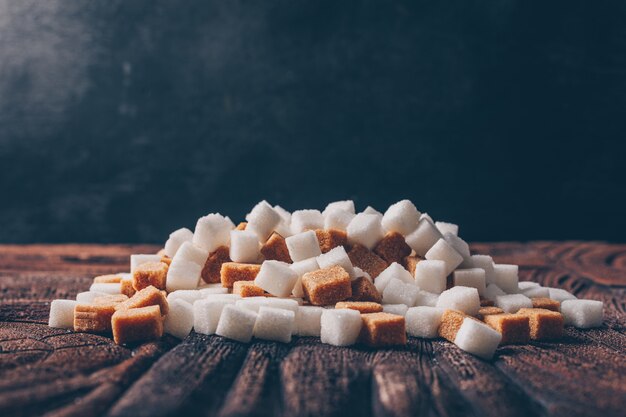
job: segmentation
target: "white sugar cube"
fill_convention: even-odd
[[[411,336],[425,338],[438,338],[438,328],[441,322],[441,318],[446,309],[426,306],[420,306],[418,307],[413,307],[408,309],[405,316],[405,320],[407,333]]]
[[[417,263],[415,270],[415,281],[418,287],[423,290],[426,291],[439,294],[445,290],[447,281],[446,274],[446,265],[444,261],[438,260],[422,260]]]
[[[470,266],[471,260],[470,249],[468,244],[462,239],[457,236],[450,233],[444,233],[444,239],[464,258],[463,262],[468,266],[461,266],[464,268],[468,268],[472,266]]]
[[[324,229],[335,229],[339,230],[346,231],[348,226],[351,221],[355,216],[355,214],[346,210],[338,208],[332,208],[325,211],[324,218]]]
[[[419,223],[416,229],[405,237],[406,242],[419,256],[424,257],[428,250],[444,236],[439,231],[428,219],[422,219]]]
[[[492,257],[487,255],[471,255],[471,263],[474,268],[481,268],[485,270],[486,284],[496,283],[495,273],[494,268],[494,263]]]
[[[407,305],[403,304],[383,304],[382,306],[383,308],[383,312],[387,313],[392,314],[403,316],[406,314],[409,308]]]
[[[180,247],[177,252],[173,259],[176,260],[183,260],[193,262],[203,267],[205,264],[209,254],[207,250],[202,249],[195,246],[190,242],[184,242]]]
[[[523,290],[522,289],[521,295],[522,294],[529,298],[549,298],[549,289],[541,286],[535,286],[537,287],[533,287]]]
[[[348,309],[324,309],[321,316],[321,333],[320,331],[321,342],[337,346],[347,346],[356,343],[358,337],[362,326],[362,320],[359,311]]]
[[[253,214],[261,208],[261,206],[268,206],[275,209],[270,203],[265,200],[263,200],[259,202],[251,209],[251,211],[245,215],[245,218],[246,222],[250,222],[251,218],[252,218]],[[278,211],[276,212],[280,215]]]
[[[292,291],[292,295],[296,297],[303,297],[304,295],[301,280],[303,275],[308,272],[314,271],[320,269],[316,257],[311,258],[307,259],[296,262],[290,265],[290,268],[295,271],[298,276],[297,280]]]
[[[164,252],[168,257],[173,258],[180,247],[183,243],[187,242],[191,242],[193,238],[193,232],[186,228],[182,228],[170,233],[169,237],[164,246]]]
[[[246,343],[251,340],[257,316],[257,313],[247,309],[237,307],[231,304],[224,306],[221,314],[217,328],[215,333],[220,336]]]
[[[510,294],[508,295],[496,296],[495,302],[495,306],[501,308],[504,312],[509,313],[516,313],[522,308],[532,308],[533,306],[531,299],[521,294]]]
[[[477,315],[480,308],[480,300],[477,288],[456,286],[441,293],[437,302],[436,307],[461,311],[469,315]]]
[[[258,313],[260,307],[264,306],[268,306],[268,298],[263,296],[258,296],[254,297],[245,297],[241,299],[236,301],[237,307],[245,308]]]
[[[137,267],[142,264],[152,262],[160,262],[162,256],[153,254],[132,254],[130,257],[130,273],[133,274]]]
[[[281,216],[281,220],[277,226],[275,227],[274,231],[279,234],[284,238],[288,237],[292,235],[291,228],[291,213],[281,207],[277,205],[273,209]]]
[[[319,210],[297,210],[292,213],[291,220],[291,229],[292,233],[297,234],[309,230],[324,229],[324,218],[322,214]]]
[[[312,336],[319,337],[321,329],[321,315],[324,310],[322,307],[312,306],[299,306],[296,316],[296,322],[297,334],[301,336]]]
[[[388,304],[404,304],[408,306],[414,306],[420,289],[413,283],[406,283],[398,279],[393,278],[385,287],[382,296],[383,303]]]
[[[486,288],[484,295],[484,298],[495,302],[496,297],[499,296],[506,295],[507,293],[503,291],[495,284],[489,284]]]
[[[107,293],[92,291],[85,291],[87,292],[82,292],[77,294],[76,299],[76,301],[80,303],[89,304],[93,302],[95,298],[104,296],[108,295]]]
[[[371,206],[367,206],[363,211],[362,213],[364,214],[368,214],[375,215],[381,220],[382,220],[383,214]]]
[[[562,302],[566,300],[573,300],[578,298],[569,292],[563,289],[557,288],[547,287],[549,291],[549,298],[550,298],[557,301]]]
[[[485,359],[491,359],[502,338],[502,334],[489,326],[472,318],[466,317],[463,321],[461,326],[458,331],[453,343],[465,351]]]
[[[512,294],[517,293],[519,280],[518,275],[519,268],[518,265],[502,264],[494,264],[495,284],[504,292]]]
[[[232,223],[229,219],[219,214],[209,214],[209,215],[199,218],[196,224],[192,241],[195,246],[211,253],[221,246],[229,246],[230,232],[233,228]]]
[[[286,263],[274,260],[270,260],[268,261],[264,261],[254,281],[255,285],[263,289],[269,293],[278,297],[286,297],[290,295],[298,279],[297,273]]]
[[[602,301],[579,299],[573,300],[564,300],[561,304],[561,312],[564,317],[564,321],[566,325],[572,325],[578,328],[586,328],[601,327],[603,320],[603,305]]]
[[[434,220],[432,218],[428,213],[424,212],[420,215],[420,221],[425,219],[429,220],[432,224],[434,224]]]
[[[348,239],[352,244],[357,243],[362,245],[371,250],[382,239],[384,235],[381,223],[381,218],[374,214],[359,213],[351,220],[347,228]]]
[[[335,209],[339,209],[355,214],[355,206],[353,200],[343,200],[341,201],[337,201],[329,203],[326,207],[322,213],[325,217],[328,212],[329,211]]]
[[[401,265],[396,262],[394,262],[381,272],[378,277],[376,277],[374,284],[377,290],[382,294],[385,288],[389,283],[393,279],[398,279],[406,283],[411,284],[415,284],[415,280],[409,272]]]
[[[417,296],[415,301],[414,306],[427,306],[434,307],[437,305],[439,294],[429,292],[420,290]]]
[[[171,263],[167,273],[166,286],[166,291],[171,292],[178,290],[189,290],[197,288],[200,277],[202,266],[194,262],[175,258]]]
[[[458,269],[453,272],[453,281],[455,286],[473,287],[477,289],[480,295],[484,295],[486,289],[485,270],[481,268],[472,268],[468,269]]]
[[[220,319],[223,308],[227,305],[234,304],[236,300],[228,299],[203,299],[196,301],[193,305],[193,314],[194,318],[193,325],[195,332],[198,333],[210,335],[215,333]]]
[[[273,231],[284,222],[283,218],[277,210],[266,202],[264,201],[258,203],[246,217],[248,223],[245,230],[255,233],[257,236],[259,241],[263,243],[267,240]]]
[[[239,300],[243,298],[240,295],[236,294],[231,294],[225,293],[227,294],[203,294],[203,299],[206,300],[230,300],[234,302],[238,301]]]
[[[202,297],[202,298],[206,298],[208,295],[219,294],[228,294],[228,288],[223,287],[219,286],[221,287],[212,287],[200,288],[199,291]]]
[[[314,231],[312,230],[296,234],[284,239],[291,258],[295,262],[307,259],[321,255],[318,239]]]
[[[459,226],[455,224],[446,222],[442,222],[438,221],[434,223],[436,224],[435,225],[442,235],[449,233],[456,236],[458,235]]]
[[[170,293],[167,295],[167,299],[168,303],[172,303],[176,300],[182,300],[192,305],[194,304],[194,302],[203,298],[202,293],[198,290],[179,290]]]
[[[254,326],[253,333],[256,338],[267,340],[272,340],[287,343],[291,342],[292,331],[295,324],[295,315],[293,311],[265,306],[261,306]]]
[[[78,302],[74,300],[64,300],[58,299],[52,301],[50,307],[49,321],[48,325],[51,327],[60,328],[66,328],[73,329],[74,309]]]
[[[294,313],[297,312],[299,307],[302,302],[302,300],[298,298],[284,298],[270,297],[266,297],[267,301],[266,306],[276,308],[293,311]]]
[[[94,283],[90,285],[89,291],[102,293],[109,294],[121,294],[121,283]]]
[[[256,233],[245,230],[232,230],[230,233],[230,249],[229,254],[230,258],[233,262],[248,263],[254,263],[259,258],[260,250],[260,244]]]
[[[463,257],[449,244],[442,238],[437,241],[428,251],[425,256],[425,259],[430,260],[441,260],[445,262],[446,266],[446,275],[448,275],[462,263]]]
[[[384,214],[381,222],[383,229],[387,232],[396,232],[405,236],[411,233],[417,228],[421,214],[412,202],[405,199],[391,205]]]
[[[518,282],[518,290],[521,291],[525,290],[532,287],[536,287],[540,286],[539,283],[531,281],[522,281]]]
[[[193,305],[182,299],[178,299],[168,303],[169,310],[164,321],[164,332],[172,335],[180,339],[184,339],[191,332],[194,322]]]
[[[349,274],[351,278],[355,278],[355,274],[352,263],[349,258],[343,246],[339,246],[332,249],[326,253],[321,255],[316,258],[318,264],[321,269],[329,268],[335,265],[341,266]]]
[[[291,221],[291,213],[282,207],[278,205],[274,205],[276,206],[273,206],[274,210],[280,215],[282,220],[288,223],[292,222]]]

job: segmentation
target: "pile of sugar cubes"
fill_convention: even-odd
[[[130,256],[130,272],[95,277],[89,291],[79,293],[75,300],[54,300],[51,305],[49,325],[84,332],[112,334],[116,343],[123,344],[157,339],[166,333],[182,339],[192,331],[209,335],[214,334],[245,343],[254,338],[289,343],[294,335],[320,337],[323,343],[345,347],[359,342],[374,347],[404,345],[408,336],[426,338],[444,338],[466,351],[483,358],[491,358],[499,345],[560,338],[565,324],[586,328],[602,326],[603,306],[600,301],[578,299],[563,289],[544,287],[532,282],[518,282],[518,265],[494,264],[491,256],[471,254],[468,244],[458,236],[458,225],[433,221],[428,214],[420,212],[410,200],[403,200],[391,205],[383,214],[370,207],[357,214],[352,200],[332,202],[323,210],[297,210],[292,213],[262,200],[236,227],[230,218],[212,213],[199,219],[193,232],[185,228],[174,231],[158,254],[138,254]]]

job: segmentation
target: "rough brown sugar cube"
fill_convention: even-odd
[[[481,307],[492,307],[495,305],[494,301],[482,298],[481,297],[480,302]]]
[[[128,300],[130,298],[124,294],[106,294],[108,295],[104,295],[97,297],[96,296],[93,300],[93,304],[117,304]]]
[[[502,335],[501,344],[528,343],[530,336],[530,330],[529,317],[524,315],[505,313],[500,314],[490,314],[484,316],[483,321]]]
[[[346,232],[340,230],[334,229],[316,229],[315,232],[319,243],[320,249],[322,253],[326,253],[336,247],[341,246],[347,246],[347,236]]]
[[[441,318],[441,322],[438,330],[439,336],[449,341],[454,343],[456,335],[460,328],[465,318],[469,316],[459,311],[453,310],[445,310]]]
[[[383,238],[374,248],[374,252],[385,261],[389,264],[396,262],[402,264],[402,261],[411,254],[412,250],[406,242],[403,235],[397,232],[388,232]]]
[[[375,279],[381,272],[387,268],[387,263],[377,255],[362,245],[354,244],[352,248],[348,253],[349,258],[353,265],[368,273],[372,279]]]
[[[359,277],[351,282],[352,295],[350,298],[351,301],[369,301],[377,303],[382,303],[382,296],[377,290],[373,283],[364,277]]]
[[[560,313],[549,310],[536,308],[522,308],[516,313],[520,315],[524,315],[529,317],[530,331],[530,338],[533,340],[547,340],[560,338],[563,333],[563,329],[564,321],[563,317]]]
[[[168,255],[163,255],[160,261],[163,263],[167,264],[168,266],[171,265],[172,260],[173,259],[167,256]]]
[[[122,279],[121,284],[121,294],[125,295],[128,297],[132,297],[136,292],[136,291],[133,286],[133,282],[132,278],[128,279]]]
[[[247,222],[241,222],[236,226],[235,230],[245,230],[247,226]]]
[[[111,331],[111,318],[115,311],[116,304],[112,303],[102,303],[98,304],[76,304],[74,311],[74,319],[73,323],[74,331],[80,332],[97,333],[105,333]]]
[[[335,266],[306,273],[302,276],[302,284],[305,297],[311,304],[320,306],[333,304],[351,297],[352,293],[351,288],[351,281],[348,272],[340,266]]]
[[[351,309],[359,311],[361,313],[373,313],[382,312],[383,309],[381,304],[375,302],[361,301],[344,301],[336,303],[335,308],[338,309]]]
[[[417,255],[411,255],[406,257],[402,260],[401,265],[411,273],[411,275],[415,276],[415,272],[417,264],[424,259]]]
[[[239,294],[242,298],[245,297],[268,296],[267,295],[264,290],[256,285],[255,285],[253,281],[236,281],[233,285],[233,294]]]
[[[168,264],[161,262],[149,262],[140,265],[136,268],[133,274],[132,281],[133,288],[137,291],[141,290],[149,286],[155,287],[159,289],[165,289],[167,274],[169,268]]]
[[[160,309],[158,305],[154,305],[145,307],[121,310],[117,310],[113,315],[111,319],[112,330],[115,343],[120,344],[124,344],[134,342],[140,342],[159,339],[163,333],[163,322]]]
[[[230,249],[226,246],[219,246],[214,252],[210,253],[201,272],[201,276],[204,282],[209,283],[219,283],[221,279],[221,269],[223,264],[231,261],[229,254]]]
[[[275,260],[288,263],[292,263],[292,260],[289,254],[289,252],[284,239],[280,234],[274,232],[262,247],[260,251],[263,256],[266,260]]]
[[[363,325],[359,337],[360,341],[370,346],[378,347],[387,346],[402,345],[406,344],[406,333],[405,318],[401,316],[388,313],[378,312],[376,313],[370,313],[361,315]]]
[[[560,302],[556,300],[553,300],[549,298],[530,298],[533,304],[533,308],[537,308],[549,310],[557,312],[560,312]]]
[[[235,282],[240,281],[254,281],[262,265],[230,262],[222,263],[221,270],[221,282],[223,287],[232,288]]]
[[[120,283],[122,279],[123,278],[119,275],[115,274],[110,274],[106,275],[96,276],[93,280],[94,283]]]
[[[126,301],[115,305],[115,310],[120,310],[138,308],[155,305],[158,305],[163,315],[168,314],[168,303],[164,291],[159,290],[153,286],[149,286],[137,292],[130,298]]]
[[[501,314],[505,313],[504,312],[501,308],[493,306],[484,306],[479,309],[478,314],[479,319],[488,315]]]

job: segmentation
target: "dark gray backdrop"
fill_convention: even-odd
[[[370,203],[380,209],[401,198],[409,198],[436,218],[461,224],[461,234],[469,240],[588,239],[623,241],[626,228],[624,132],[626,124],[626,3],[619,1],[330,1],[82,0],[0,0],[0,242],[161,242],[175,227],[194,225],[196,217],[217,210],[239,220],[256,201],[265,198],[289,209],[319,207],[334,199],[353,198],[361,208]]]

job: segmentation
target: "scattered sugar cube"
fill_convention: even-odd
[[[557,288],[547,287],[549,291],[549,298],[561,302],[561,303],[566,300],[573,300],[578,298],[566,290]]]
[[[381,312],[361,314],[362,324],[361,331],[359,337],[360,341],[367,345],[374,347],[378,347],[400,345],[406,344],[406,329],[404,316]]]
[[[343,309],[341,308],[357,310],[361,313],[369,313],[382,312],[383,310],[381,304],[373,302],[364,302],[346,301],[342,301],[344,302],[339,302],[335,304],[335,309]]]
[[[563,315],[565,320],[565,324],[574,326],[578,328],[590,328],[602,326],[603,318],[603,302],[594,300],[574,299],[576,300],[564,300],[561,304],[561,312]]]
[[[259,202],[246,217],[248,223],[245,230],[253,232],[257,235],[258,239],[263,244],[275,229],[283,222],[283,218],[278,211],[266,202]]]
[[[121,294],[121,283],[95,283],[90,286],[89,291],[98,292],[108,294]]]
[[[374,214],[358,213],[351,221],[347,228],[348,239],[351,244],[358,243],[370,250],[374,248],[377,243],[382,239],[384,235],[380,217]]]
[[[465,318],[460,328],[453,343],[463,350],[485,359],[491,359],[502,338],[501,334],[487,325],[471,318]]]
[[[133,281],[132,276],[127,276],[129,277],[124,276],[120,283],[120,290],[121,294],[123,294],[129,297],[132,297],[135,293],[136,291],[133,286]]]
[[[203,297],[202,293],[198,290],[179,290],[170,293],[167,295],[167,299],[168,303],[172,303],[176,300],[182,300],[192,305],[198,300],[202,299]]]
[[[436,307],[439,298],[439,294],[437,294],[421,290],[419,290],[415,301],[414,306],[425,306]]]
[[[353,266],[357,267],[369,274],[372,279],[376,279],[380,273],[386,269],[388,265],[383,259],[362,245],[355,244],[348,253],[348,255]]]
[[[115,303],[111,302],[112,303],[101,303],[87,304],[77,303],[74,307],[74,316],[73,327],[75,332],[101,333],[105,333],[111,331],[111,318],[115,311]]]
[[[438,335],[443,338],[451,342],[454,342],[455,338],[465,319],[470,317],[463,312],[451,309],[445,309],[441,317],[441,318],[438,330]]]
[[[434,220],[432,218],[428,213],[425,212],[420,215],[420,221],[426,219],[430,221],[430,222],[434,224]]]
[[[256,262],[260,254],[260,245],[256,233],[246,230],[242,231],[236,230],[230,230],[230,246],[229,257],[233,262],[248,263],[252,263]]]
[[[292,222],[291,221],[291,214],[290,212],[279,205],[274,205],[273,207],[276,212],[280,215],[282,220],[287,222],[288,223]]]
[[[254,281],[254,284],[271,294],[280,297],[286,297],[290,295],[298,279],[297,273],[286,263],[278,261],[265,261],[261,266],[260,270]]]
[[[412,250],[405,240],[404,236],[397,232],[388,232],[378,244],[374,247],[374,252],[386,262],[390,264],[394,262],[401,263],[405,258],[411,254]]]
[[[517,293],[519,281],[518,274],[519,269],[518,265],[500,264],[494,264],[495,284],[497,284],[500,289],[505,292],[511,294]]]
[[[167,299],[163,291],[159,290],[153,286],[149,286],[137,292],[130,298],[115,305],[115,310],[119,310],[135,308],[140,308],[148,306],[157,305],[160,307],[160,311],[162,315],[167,315],[169,311]]]
[[[221,268],[224,263],[231,262],[230,255],[230,248],[227,246],[221,246],[209,254],[203,267],[201,272],[201,276],[203,283],[212,284],[221,283]]]
[[[434,223],[436,224],[435,225],[442,235],[449,233],[455,236],[459,235],[458,234],[459,226],[455,224],[446,222],[442,222],[438,221]]]
[[[423,261],[423,259],[417,255],[411,255],[406,257],[401,261],[403,262],[399,262],[405,269],[411,273],[411,275],[415,276],[416,267],[419,262]]]
[[[320,335],[322,343],[338,346],[347,346],[356,343],[362,326],[361,314],[357,310],[343,309],[324,309],[321,316],[321,330]]]
[[[193,311],[194,321],[193,326],[196,333],[207,334],[207,335],[214,334],[216,331],[221,315],[223,309],[226,305],[235,304],[235,300],[231,299],[222,299],[205,299],[196,301],[193,305]]]
[[[291,220],[291,230],[293,234],[298,234],[309,230],[324,229],[324,218],[322,214],[319,210],[297,210],[292,213]]]
[[[192,331],[194,320],[193,309],[193,305],[182,299],[177,299],[170,303],[169,304],[169,311],[163,322],[164,332],[172,335],[180,339],[184,339]]]
[[[560,312],[560,302],[545,297],[543,298],[531,298],[532,304],[533,304],[533,308],[537,308],[549,310],[557,312]]]
[[[528,316],[516,314],[502,313],[504,314],[488,314],[483,316],[483,321],[495,330],[499,332],[502,336],[501,344],[529,343],[530,337],[530,326]]]
[[[425,255],[443,236],[435,226],[429,221],[424,219],[420,221],[416,229],[406,236],[406,242],[420,257],[424,257]]]
[[[261,265],[230,262],[222,263],[220,277],[222,286],[228,288],[232,288],[235,282],[240,281],[254,281],[261,269]]]
[[[140,265],[144,263],[151,262],[161,262],[161,255],[151,254],[132,254],[130,257],[130,273],[132,274],[136,268]]]
[[[92,291],[85,291],[87,292],[82,292],[77,294],[76,299],[77,302],[87,304],[92,303],[95,298],[107,295],[108,294],[100,292]],[[53,327],[57,327],[55,326],[50,326]]]
[[[495,305],[503,310],[507,313],[515,313],[522,308],[532,308],[532,303],[531,299],[521,294],[511,294],[507,295],[497,296],[495,300]]]
[[[222,287],[220,282],[220,284],[212,284],[215,285],[219,285],[219,287],[199,287],[199,291],[202,296],[202,298],[204,298],[209,295],[220,294],[228,294],[228,288],[226,288]]]
[[[233,286],[233,293],[239,295],[243,298],[250,297],[265,296],[266,292],[261,288],[255,285],[253,281],[236,281]]]
[[[102,275],[94,277],[93,282],[94,283],[120,283],[122,278],[121,275],[115,274],[108,274],[106,275]]]
[[[396,315],[405,316],[409,308],[407,305],[403,304],[384,304],[382,305],[383,309],[383,312]]]
[[[414,306],[420,289],[413,283],[406,283],[398,279],[392,278],[385,287],[383,293],[383,303],[388,304],[404,304],[408,306]]]
[[[494,263],[492,257],[487,255],[471,255],[471,261],[472,267],[477,268],[481,268],[485,270],[486,284],[496,283],[495,273],[494,268]]]
[[[355,213],[339,208],[333,208],[325,210],[324,214],[324,229],[335,229],[339,230],[346,231],[349,224],[351,220],[355,217]]]
[[[418,224],[421,213],[417,209],[411,201],[405,199],[391,205],[384,214],[381,223],[384,230],[388,232],[397,232],[404,236],[409,234],[416,229]]]
[[[353,200],[344,200],[340,201],[337,201],[329,203],[326,207],[322,213],[325,217],[330,210],[339,209],[344,210],[350,213],[354,214],[355,212],[355,206]]]
[[[315,229],[316,237],[317,237],[321,252],[324,254],[337,247],[343,246],[347,246],[347,235],[345,231],[334,229],[330,229],[326,230],[320,229]]]
[[[270,307],[284,309],[293,311],[294,313],[298,311],[298,307],[302,304],[302,300],[297,298],[284,298],[272,297],[267,299],[267,303],[266,305]]]
[[[209,255],[208,251],[195,246],[190,242],[184,242],[178,250],[176,255],[173,259],[191,261],[203,267]]]
[[[408,309],[405,315],[406,327],[407,333],[411,336],[425,338],[438,338],[438,329],[445,309],[441,308],[425,306],[420,306],[418,307],[413,307]]]
[[[478,315],[477,315],[479,318],[483,318],[488,315],[500,314],[504,314],[504,311],[498,307],[492,306],[482,306],[479,310]]]
[[[175,258],[170,266],[168,270],[166,282],[166,289],[169,293],[177,290],[192,289],[196,289],[201,275],[202,266],[194,262],[181,259]]]
[[[423,290],[426,291],[439,294],[446,290],[447,279],[446,274],[446,265],[444,261],[440,260],[424,260],[417,263],[415,267],[415,281],[418,287]]]
[[[458,269],[453,272],[453,281],[455,286],[459,286],[472,287],[476,288],[481,296],[485,295],[486,289],[486,285],[485,270],[481,268],[472,268],[468,269]]]
[[[173,258],[180,247],[183,243],[187,242],[191,242],[193,238],[193,232],[186,228],[181,228],[169,234],[169,237],[164,246],[164,252],[167,257]]]
[[[317,262],[321,270],[322,269],[329,268],[335,265],[341,266],[350,276],[351,278],[355,278],[355,276],[352,264],[343,246],[340,246],[333,249],[328,252],[317,257]]]
[[[520,292],[524,295],[530,298],[549,298],[549,290],[550,289],[539,286],[536,286],[525,289]]]
[[[310,230],[301,233],[295,234],[285,239],[285,240],[291,259],[295,262],[307,259],[321,255],[321,252],[318,240],[314,230]]]
[[[351,282],[352,295],[350,298],[351,301],[369,301],[377,303],[382,303],[382,297],[376,288],[371,280],[369,280],[365,277],[359,277]]]
[[[383,214],[371,206],[367,206],[363,211],[362,213],[367,214],[375,215],[381,220],[382,220]]]
[[[444,308],[453,310],[457,310],[473,316],[477,314],[480,308],[480,300],[477,288],[457,286],[444,291],[440,295],[436,307]]]
[[[289,253],[284,237],[277,233],[272,233],[272,234],[262,247],[260,251],[263,256],[265,260],[275,260],[288,263],[293,263]],[[249,262],[253,262],[252,260]],[[232,249],[232,242],[231,247]]]
[[[257,313],[247,309],[241,308],[230,304],[223,307],[216,331],[216,334],[224,337],[246,343],[250,342],[252,336],[257,317]]]
[[[341,266],[334,266],[329,268],[309,272],[303,275],[302,280],[303,289],[305,296],[311,304],[320,306],[333,304],[351,297],[352,293],[351,288],[351,280],[349,275]]]
[[[279,205],[275,205],[273,208],[281,217],[281,221],[275,229],[276,233],[277,233],[284,238],[291,236],[291,213],[286,210]]]
[[[415,280],[407,270],[398,263],[391,263],[385,270],[381,272],[375,280],[374,284],[377,290],[382,294],[385,288],[393,278],[398,279],[403,282],[409,284],[415,285]]]
[[[316,257],[311,258],[292,263],[290,266],[291,269],[295,271],[298,276],[296,283],[292,291],[292,295],[296,297],[303,297],[304,294],[301,281],[302,277],[305,273],[320,269]]]
[[[136,268],[133,274],[133,279],[132,283],[133,287],[136,291],[140,290],[149,286],[153,286],[161,290],[166,289],[166,280],[169,267],[166,263],[160,262],[148,262],[140,265]],[[121,290],[121,284],[120,286],[120,292]]]
[[[221,246],[228,246],[230,241],[230,231],[235,227],[230,220],[219,214],[209,214],[209,215],[199,218],[196,225],[192,241],[196,247],[203,249],[209,253],[214,251]],[[251,228],[249,224],[247,228]]]
[[[292,331],[295,324],[295,315],[293,311],[265,306],[261,306],[259,310],[254,327],[253,333],[256,338],[267,340],[272,340],[287,343],[291,342]]]
[[[441,260],[445,262],[446,266],[446,275],[448,275],[462,263],[463,257],[449,244],[442,238],[441,238],[429,249],[425,256],[425,259],[430,260]]]
[[[518,315],[523,315],[529,317],[530,333],[530,338],[533,340],[544,340],[557,339],[561,337],[563,332],[564,319],[561,313],[543,309],[529,308],[523,308],[518,311]]]
[[[111,325],[114,340],[116,344],[122,344],[134,342],[141,342],[151,340],[156,340],[162,337],[163,331],[163,322],[159,306],[153,305],[145,307],[119,310],[111,316]]]
[[[299,306],[296,316],[296,322],[297,334],[300,336],[312,336],[319,337],[321,329],[321,315],[324,310],[322,307],[310,306]]]
[[[469,245],[462,239],[457,236],[450,233],[445,233],[443,237],[450,246],[454,249],[463,257],[463,261],[462,267],[465,268],[471,268],[471,257]],[[463,265],[464,264],[468,266]]]
[[[540,286],[539,283],[531,281],[520,281],[518,284],[518,290],[521,291],[528,289],[532,287],[536,287]]]
[[[74,325],[74,309],[78,302],[73,300],[64,300],[59,299],[51,301],[49,320],[48,325],[51,327],[72,329]]]
[[[486,289],[483,295],[485,299],[496,302],[495,301],[497,296],[502,296],[507,294],[499,288],[496,284],[490,284],[488,285],[487,285]]]
[[[94,298],[93,303],[96,304],[120,304],[130,299],[126,296],[122,294],[105,294],[105,295],[98,297]]]

